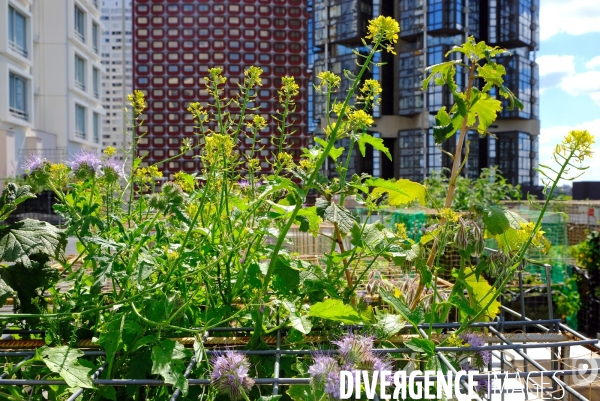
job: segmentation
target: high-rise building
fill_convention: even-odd
[[[314,30],[309,39],[309,58],[313,72],[313,80],[320,71],[329,70],[341,75],[345,69],[356,74],[358,57],[351,49],[363,50],[360,38],[365,37],[367,21],[380,15],[395,17],[401,24],[400,40],[396,47],[397,56],[382,52],[379,60],[387,64],[372,69],[369,78],[379,79],[384,89],[381,105],[374,112],[375,122],[371,133],[382,137],[393,155],[392,162],[375,151],[363,157],[354,151],[354,172],[365,172],[386,177],[403,177],[419,181],[435,170],[450,166],[450,161],[435,144],[432,133],[435,113],[443,106],[451,107],[452,97],[445,88],[434,85],[425,93],[421,89],[425,67],[445,61],[444,56],[453,46],[461,44],[470,36],[510,50],[513,56],[501,56],[498,61],[506,67],[505,85],[525,104],[523,110],[504,111],[489,129],[496,137],[480,138],[476,132],[469,133],[470,153],[464,172],[474,178],[485,167],[498,166],[505,177],[513,184],[536,185],[537,178],[533,169],[537,164],[538,139],[540,126],[538,116],[538,68],[534,58],[539,42],[539,0],[314,0],[310,24]],[[324,113],[324,98],[310,93],[310,125],[317,134],[324,128],[318,124]],[[463,72],[457,74],[457,83],[462,86],[466,81]],[[452,144],[448,141],[444,144],[445,150],[452,150]],[[341,88],[340,95],[345,95],[345,88]]]
[[[213,0],[198,1],[180,0],[160,1],[138,0],[133,3],[133,31],[134,89],[145,92],[148,102],[148,111],[144,125],[140,130],[144,135],[139,146],[139,152],[147,155],[145,162],[154,163],[179,154],[184,138],[194,138],[194,123],[187,109],[191,102],[199,102],[206,108],[211,101],[204,80],[210,67],[221,67],[228,78],[224,93],[229,98],[235,97],[245,69],[253,65],[263,68],[262,85],[258,90],[254,106],[260,106],[260,112],[271,123],[260,135],[260,143],[264,147],[260,154],[263,172],[269,171],[270,165],[266,162],[277,148],[270,140],[277,133],[276,122],[270,117],[278,111],[277,92],[285,75],[294,76],[301,88],[295,112],[290,116],[295,134],[290,138],[291,152],[298,158],[302,147],[307,147],[307,89],[308,85],[307,62],[307,8],[305,0],[247,0],[243,1]],[[196,151],[162,165],[166,176],[178,171],[197,172],[200,166]],[[251,143],[244,137],[240,137],[240,147],[243,152]],[[231,105],[229,111],[234,114],[238,111]]]
[[[104,29],[102,36],[101,57],[104,70],[101,91],[101,100],[106,113],[103,119],[101,144],[104,149],[109,146],[119,149],[128,145],[131,128],[127,125],[124,115],[124,109],[127,104],[127,95],[132,92],[132,39],[131,0],[102,0],[101,10],[102,14],[101,18]],[[127,134],[127,138],[124,138],[123,133]]]
[[[100,12],[97,0],[0,0],[0,41],[0,125],[0,178],[10,178],[23,173],[22,165],[27,155],[36,154],[51,161],[63,161],[79,149],[99,149],[102,109],[100,102],[100,91],[102,68],[100,61],[100,37],[101,33]]]

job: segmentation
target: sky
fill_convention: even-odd
[[[595,136],[594,158],[586,162],[591,166],[577,181],[600,181],[600,0],[540,0],[540,49],[537,53],[540,77],[540,108],[541,134],[539,144],[539,163],[552,165],[552,153],[555,147],[571,129],[586,129]]]

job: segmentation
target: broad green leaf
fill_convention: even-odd
[[[0,221],[6,220],[7,217],[17,209],[17,205],[28,199],[37,197],[31,192],[31,188],[29,185],[19,186],[14,183],[8,183],[5,188],[0,197]]]
[[[428,67],[425,70],[426,73],[430,73],[430,75],[425,78],[423,82],[423,91],[427,91],[428,86],[432,78],[439,74],[443,76],[448,69],[454,68],[455,64],[460,63],[460,61],[448,61]]]
[[[500,87],[504,81],[502,77],[506,74],[506,69],[502,64],[498,64],[493,62],[488,62],[482,66],[480,65],[477,66],[478,75],[486,81],[485,85],[482,90],[483,92],[487,92],[494,86]]]
[[[305,385],[292,385],[287,389],[286,394],[294,401],[317,401],[321,399],[320,395],[314,394],[313,391],[313,386]]]
[[[366,144],[370,144],[374,149],[382,152],[392,161],[392,157],[390,153],[388,148],[384,144],[383,138],[377,138],[367,133],[364,133],[359,136],[358,145],[361,153],[364,158],[366,154]]]
[[[338,205],[332,202],[324,211],[323,218],[337,225],[341,233],[346,234],[351,231],[352,227],[356,224],[357,218],[350,213],[345,207]]]
[[[168,339],[164,339],[157,345],[152,348],[152,356],[151,354],[152,366],[151,373],[159,375],[163,377],[166,383],[171,384],[176,388],[180,389],[183,395],[187,395],[188,387],[188,383],[183,374],[185,368],[183,360],[187,356],[183,345],[175,341]]]
[[[300,272],[292,266],[289,259],[285,258],[280,255],[275,266],[274,271],[273,284],[276,289],[285,294],[293,293],[297,293],[300,283]]]
[[[305,232],[309,232],[317,234],[319,231],[321,221],[322,223],[322,218],[317,214],[317,210],[315,206],[306,208],[302,208],[298,213],[297,218],[300,222],[300,231]]]
[[[380,244],[385,240],[385,236],[383,232],[384,226],[379,222],[371,224],[366,224],[362,230],[362,226],[356,225],[352,228],[351,235],[352,235],[351,244],[355,246],[361,246],[373,250]]]
[[[294,303],[287,300],[283,300],[282,304],[289,313],[290,325],[297,330],[304,334],[309,334],[312,328],[312,325],[310,321],[298,311]]]
[[[377,314],[377,322],[374,327],[386,338],[394,335],[404,328],[406,324],[401,317],[402,316],[382,312]]]
[[[481,215],[487,231],[492,234],[495,235],[501,234],[507,230],[510,226],[509,220],[506,216],[504,211],[498,207],[494,206],[484,206]]]
[[[469,113],[469,122],[475,115],[479,118],[479,123],[477,128],[478,132],[482,134],[486,133],[488,128],[496,119],[498,114],[502,109],[502,105],[500,101],[493,98],[487,93],[480,93],[478,98],[471,106]]]
[[[0,277],[0,305],[4,305],[7,299],[13,295],[14,291],[10,286],[6,284],[4,280]]]
[[[428,339],[414,337],[409,341],[404,343],[407,347],[417,352],[425,353],[429,356],[435,355],[435,343]]]
[[[344,304],[343,301],[335,299],[328,299],[323,302],[319,302],[312,305],[309,312],[309,316],[329,320],[337,321],[350,324],[359,324],[363,321],[359,314],[352,306]]]
[[[342,155],[344,151],[344,147],[337,148],[336,149],[334,145],[329,152],[329,156],[335,161]],[[320,138],[316,137],[314,137],[315,142],[319,143],[323,148],[326,148],[328,144],[327,143],[326,141]]]
[[[388,193],[389,198],[388,203],[392,206],[399,206],[408,204],[416,200],[418,200],[421,205],[425,205],[426,190],[424,186],[418,183],[405,179],[400,179],[394,182],[379,178],[375,179],[370,179],[366,181],[366,184],[374,188],[371,195],[375,199],[379,198],[382,194]]]
[[[65,233],[61,230],[46,222],[27,219],[0,229],[0,260],[11,262],[20,263],[27,268],[32,268],[31,255],[42,254],[60,260],[64,259],[64,250],[67,242]]]
[[[59,271],[47,263],[49,259],[46,255],[37,254],[30,257],[31,267],[25,267],[22,263],[17,263],[2,267],[0,264],[0,277],[17,295],[19,302],[19,312],[24,313],[39,313],[41,307],[46,306],[46,301],[42,294],[43,290],[52,286],[59,279]]]
[[[387,303],[407,321],[415,326],[423,322],[424,318],[424,312],[421,306],[417,306],[416,310],[411,310],[409,306],[405,304],[399,299],[395,297],[384,289],[380,288],[379,291],[382,301]]]
[[[486,310],[482,316],[490,320],[494,319],[499,312],[500,305],[502,304],[493,298],[493,294],[496,289],[494,288],[482,277],[477,278],[476,276],[470,268],[465,268],[465,274],[469,276],[465,279],[465,283],[468,294],[471,307],[478,312],[485,308],[488,303],[491,302],[490,306]]]
[[[71,388],[94,388],[93,382],[90,376],[91,369],[80,364],[77,359],[85,354],[77,349],[72,349],[67,346],[61,346],[59,347],[44,347],[39,349],[37,353],[41,359],[51,371],[60,375]]]

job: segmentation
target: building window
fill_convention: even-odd
[[[11,114],[19,118],[26,120],[28,119],[27,108],[27,83],[26,79],[10,72],[9,77],[9,110]]]
[[[98,24],[94,23],[92,25],[92,43],[93,49],[96,54],[98,54],[99,50],[99,28]]]
[[[8,26],[9,34],[9,46],[14,51],[25,57],[28,55],[27,48],[27,21],[26,16],[16,11],[13,7],[9,6],[9,28]]]
[[[98,69],[97,68],[93,68],[93,95],[95,98],[99,98],[99,89],[100,73]]]
[[[79,7],[75,5],[75,21],[74,19],[75,32],[76,36],[82,41],[85,42],[85,14],[83,10]]]
[[[93,139],[94,143],[99,143],[100,122],[100,118],[99,114],[94,112],[93,115]]]
[[[75,107],[75,138],[86,139],[86,110],[83,106],[76,104]]]
[[[80,89],[84,91],[86,90],[85,67],[85,60],[79,56],[75,54],[75,86]]]

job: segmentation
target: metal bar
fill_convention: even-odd
[[[76,400],[83,394],[84,390],[83,388],[80,388],[67,399],[66,401],[74,401]],[[104,363],[91,377],[92,380],[97,379],[104,369],[105,369],[108,364],[109,363],[105,362]]]
[[[184,373],[184,378],[187,379],[191,373],[196,364],[196,360],[195,356],[193,356],[190,361]],[[180,389],[176,389],[172,395],[170,399],[170,401],[176,401],[181,394],[181,390]]]
[[[281,355],[280,351],[281,339],[281,334],[280,330],[277,330],[277,337],[276,350],[274,368],[274,377],[275,379],[279,379],[280,371],[280,359]],[[279,387],[278,383],[274,383],[273,386],[273,396],[277,396],[279,392]],[[278,316],[277,322],[279,323],[279,318]]]
[[[545,332],[547,332],[551,331],[551,330],[537,323],[537,322],[541,322],[542,324],[549,321],[542,321],[544,320],[536,321],[532,320],[526,317],[526,321],[531,324],[532,324],[537,328]],[[517,312],[516,312],[511,309],[501,305],[501,310],[507,312],[512,315],[520,318],[522,316]],[[504,322],[504,325],[508,325],[508,323],[513,323],[511,322]],[[555,320],[557,319],[552,319]]]
[[[559,372],[554,371],[549,371],[545,369],[541,365],[524,353],[519,349],[514,350],[525,359],[526,359],[542,373],[554,373],[550,377],[566,391],[573,395],[577,399],[581,401],[590,401],[584,397],[561,380],[553,376]],[[498,332],[492,327],[489,329],[496,335],[508,344],[513,344]],[[565,371],[559,373],[564,374],[570,374],[566,372],[574,372],[572,371]],[[587,369],[591,372],[596,372],[592,369]],[[578,374],[584,374],[588,371],[580,373]]]
[[[525,314],[525,304],[524,300],[523,281],[523,277],[522,270],[519,270],[518,276],[519,286],[520,307],[521,309],[521,317],[524,321],[526,317]],[[528,373],[528,365],[525,359],[523,362],[524,373]],[[526,333],[527,331],[527,326],[525,323],[522,327],[523,332]],[[527,390],[524,395],[527,401],[529,397]],[[526,348],[523,352],[527,353]]]
[[[24,363],[33,357],[33,355],[28,355],[16,365],[15,366],[13,369],[13,371],[15,371],[21,367]],[[6,372],[1,375],[0,376],[0,380],[2,380],[6,377],[8,376],[8,372]]]

